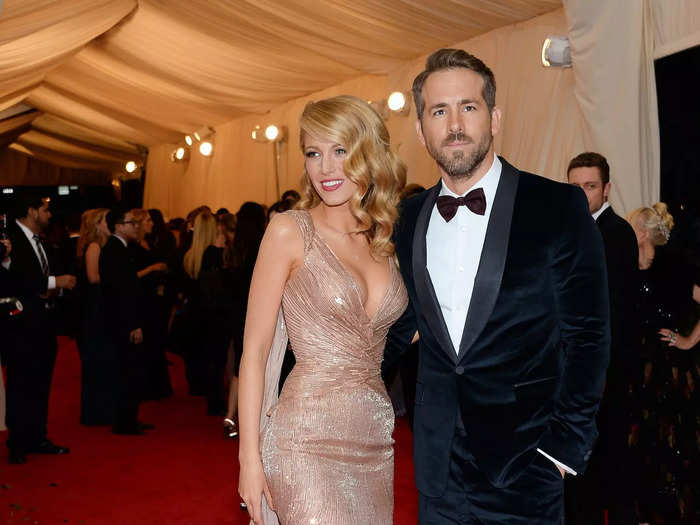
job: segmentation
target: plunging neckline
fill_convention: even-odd
[[[370,316],[366,309],[362,300],[361,289],[353,273],[350,272],[323,237],[319,234],[315,225],[310,211],[306,210],[313,230],[313,236],[318,239],[330,254],[340,268],[342,273],[346,276],[355,292],[360,306],[366,318],[373,324],[376,317],[382,309],[393,285],[395,269],[390,258],[386,258],[389,266],[389,280],[383,295],[374,313]]]

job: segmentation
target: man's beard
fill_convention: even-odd
[[[434,148],[431,144],[427,144],[428,151],[442,169],[450,178],[459,180],[471,177],[476,167],[480,165],[485,158],[491,145],[493,137],[490,132],[484,135],[471,153],[466,153],[458,149],[450,154],[441,149],[456,141],[463,142],[469,138],[461,131],[449,134],[438,148]],[[473,139],[468,141],[473,143]]]

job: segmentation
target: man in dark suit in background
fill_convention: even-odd
[[[134,218],[131,212],[121,209],[109,211],[105,219],[112,235],[100,252],[99,270],[105,308],[107,334],[113,341],[117,350],[118,369],[117,390],[117,403],[112,431],[116,434],[141,435],[146,428],[151,426],[138,423],[138,410],[143,386],[142,353],[144,314],[142,310],[144,299],[136,268],[128,250],[128,243],[137,241],[139,224]]]
[[[51,215],[48,199],[34,193],[27,193],[19,196],[15,204],[15,221],[8,226],[12,252],[8,262],[3,262],[3,266],[8,269],[17,295],[24,307],[22,314],[16,325],[16,341],[7,355],[7,414],[9,462],[13,464],[25,463],[27,453],[64,454],[70,452],[68,448],[56,445],[47,439],[47,421],[50,390],[57,349],[56,329],[54,312],[56,294],[62,289],[72,289],[76,284],[75,275],[56,275],[57,265],[41,236],[48,226]]]
[[[638,278],[638,246],[634,231],[628,222],[617,215],[608,202],[610,187],[610,169],[606,158],[596,152],[584,152],[571,160],[567,172],[568,182],[583,189],[589,204],[589,209],[602,235],[607,269],[611,322],[611,353],[604,394],[598,417],[600,437],[593,452],[587,474],[580,479],[568,479],[566,487],[567,524],[595,525],[604,523],[604,509],[608,509],[608,523],[612,525],[636,523],[634,507],[634,471],[628,445],[628,436],[630,432],[632,403],[630,392],[641,370],[634,337],[639,335],[639,324],[634,309]]]
[[[439,166],[441,182],[404,204],[395,232],[396,251],[410,302],[405,314],[390,330],[384,364],[388,368],[418,331],[420,351],[414,425],[414,454],[419,503],[419,522],[426,525],[509,524],[561,524],[563,517],[563,476],[583,473],[596,437],[595,416],[601,396],[609,353],[609,315],[603,245],[580,190],[520,171],[494,154],[493,136],[500,130],[501,111],[495,106],[495,79],[486,64],[462,50],[441,49],[429,57],[424,71],[416,77],[413,87],[419,137]]]

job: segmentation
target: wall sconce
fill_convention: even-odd
[[[129,161],[125,163],[124,168],[125,171],[130,174],[136,171],[137,167],[137,163],[134,161]]]
[[[387,100],[387,106],[389,110],[393,112],[404,116],[408,116],[410,112],[410,103],[411,97],[410,93],[406,92],[395,91],[390,94]]]
[[[548,36],[544,41],[541,52],[541,60],[544,67],[572,67],[572,63],[569,39],[564,36]]]

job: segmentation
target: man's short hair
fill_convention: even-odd
[[[126,216],[130,210],[125,207],[117,206],[119,207],[112,208],[106,215],[105,219],[109,230],[112,234],[115,233],[115,228],[117,224],[123,224],[125,220]]]
[[[418,118],[421,119],[424,109],[424,103],[422,95],[423,86],[427,78],[433,73],[438,71],[462,68],[470,70],[480,75],[483,81],[482,95],[490,112],[495,106],[496,87],[495,78],[491,70],[478,58],[461,49],[445,49],[438,50],[429,56],[426,62],[425,70],[414,79],[412,90]]]
[[[567,178],[572,169],[583,167],[597,167],[599,171],[603,185],[609,183],[610,177],[610,171],[608,163],[605,157],[598,153],[594,152],[585,152],[575,156],[570,162],[567,171]]]
[[[29,191],[25,192],[21,192],[17,197],[12,208],[12,214],[15,219],[22,219],[27,217],[29,213],[29,209],[32,208],[37,210],[42,207],[46,199],[47,198],[40,193],[35,191]]]

